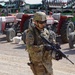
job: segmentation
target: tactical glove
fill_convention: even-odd
[[[44,45],[44,50],[47,51],[48,51],[52,50],[52,46],[47,44]]]
[[[56,52],[55,57],[56,60],[58,60],[62,59],[62,55],[60,55],[60,54]]]
[[[55,46],[57,49],[61,49],[60,44],[55,44]]]
[[[62,59],[62,57],[58,52],[54,51],[52,53],[52,58],[55,58],[53,59],[58,60]]]

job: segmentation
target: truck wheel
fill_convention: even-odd
[[[72,49],[73,48],[74,36],[75,34],[74,33],[70,33],[69,36],[69,40],[68,38],[69,43],[69,47]]]
[[[15,37],[15,30],[13,28],[9,28],[6,33],[6,38],[8,42],[9,42],[13,41],[13,37]]]
[[[70,33],[74,31],[74,26],[73,22],[69,21],[68,21],[63,24],[62,25],[60,33],[61,33],[61,38],[63,43],[67,43],[69,38],[68,37]]]

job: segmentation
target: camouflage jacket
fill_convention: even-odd
[[[43,62],[50,61],[51,61],[52,58],[49,52],[46,51],[45,53],[43,52],[44,46],[45,43],[44,43],[39,35],[40,35],[40,33],[35,27],[35,31],[33,30],[30,29],[26,30],[26,46],[30,57],[30,61],[33,62],[41,62],[45,61]],[[53,36],[51,36],[49,31],[45,28],[44,28],[42,32],[42,34],[43,34],[45,38],[49,39],[51,42],[55,42],[55,38],[54,40]],[[33,28],[32,27],[32,29],[33,29]],[[35,35],[34,33],[35,32]]]

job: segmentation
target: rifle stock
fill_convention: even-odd
[[[40,36],[44,42],[52,46],[52,49],[61,54],[62,56],[63,57],[67,59],[67,60],[73,64],[74,64],[65,54],[54,46],[54,44],[49,42],[49,40],[48,40],[44,37],[41,35]]]

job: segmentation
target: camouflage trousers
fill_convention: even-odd
[[[44,65],[41,63],[36,63],[38,64],[35,63],[31,66],[30,66],[34,74],[35,75],[53,75],[53,72],[51,67]]]

